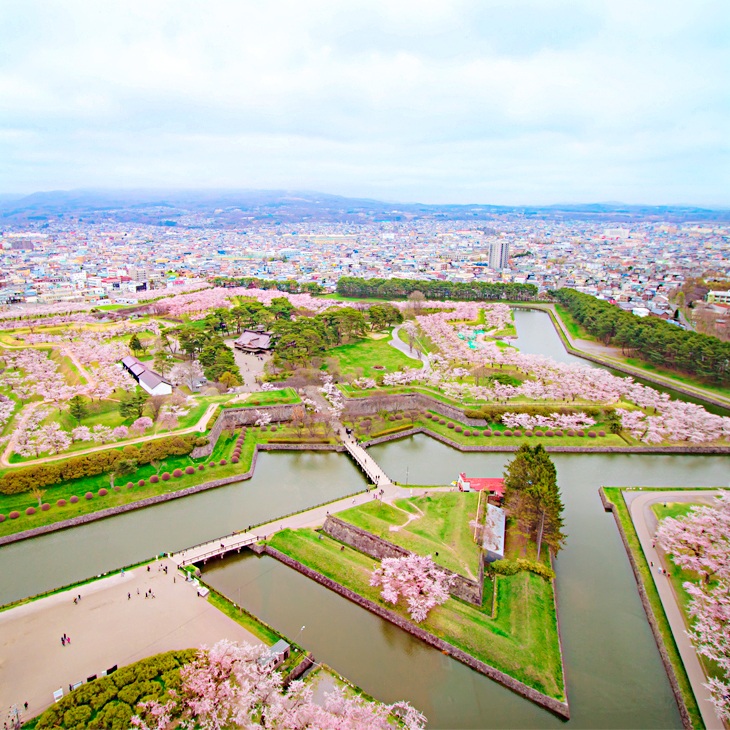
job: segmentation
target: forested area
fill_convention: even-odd
[[[640,318],[610,303],[565,287],[552,294],[580,325],[607,345],[621,346],[623,352],[652,364],[693,375],[710,382],[725,385],[730,384],[730,343],[723,342],[716,337],[683,330],[675,325],[655,317]]]
[[[434,281],[403,279],[366,279],[351,277],[341,277],[337,285],[337,293],[343,296],[353,297],[392,299],[403,299],[415,291],[422,292],[426,298],[436,300],[473,301],[493,301],[497,300],[518,301],[528,301],[537,299],[538,288],[531,284],[475,282],[464,283],[447,281]]]
[[[295,280],[271,280],[261,279],[257,277],[241,277],[237,278],[223,277],[216,277],[211,281],[215,287],[222,287],[227,288],[240,287],[253,288],[267,290],[276,290],[293,294],[300,293],[319,294],[324,291],[323,287],[319,284],[315,282],[309,282],[301,283]]]

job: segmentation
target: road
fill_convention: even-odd
[[[428,372],[431,370],[431,363],[428,354],[423,353],[419,350],[410,348],[408,344],[404,343],[399,337],[399,333],[404,325],[398,325],[393,329],[392,338],[388,343],[391,346],[398,350],[411,359],[418,360]]]
[[[707,678],[694,647],[687,634],[687,626],[669,577],[663,574],[660,566],[665,565],[666,556],[655,548],[653,538],[656,520],[650,505],[659,502],[698,502],[719,496],[720,492],[713,490],[691,490],[693,491],[631,492],[624,493],[633,498],[629,505],[629,511],[646,558],[651,567],[651,573],[696,698],[707,730],[723,730],[724,724],[717,716],[711,703],[709,690],[704,686]]]

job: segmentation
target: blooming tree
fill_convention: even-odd
[[[284,728],[291,730],[314,728],[321,730],[386,730],[394,727],[394,714],[406,730],[422,730],[426,718],[407,703],[399,702],[390,705],[368,702],[360,697],[349,697],[340,688],[327,695],[323,705],[314,703],[312,688],[300,680],[293,681],[285,691],[282,675],[273,670],[272,662],[266,661],[268,647],[245,644],[238,645],[224,639],[209,649],[203,647],[193,661],[180,669],[181,685],[179,692],[170,691],[166,702],[148,701],[138,705],[139,713],[132,718],[132,725],[143,730],[161,730],[177,719],[179,727],[218,730],[222,728]]]
[[[401,595],[405,598],[411,618],[417,623],[424,621],[431,609],[446,602],[449,596],[449,588],[455,577],[449,576],[434,563],[430,555],[424,557],[413,552],[406,556],[397,558],[383,558],[380,567],[376,567],[371,575],[370,585],[376,587],[380,586],[383,599],[395,605]]]

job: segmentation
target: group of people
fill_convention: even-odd
[[[61,640],[62,646],[66,646],[66,645],[71,643],[70,640],[70,636],[69,638],[65,632],[61,638]]]

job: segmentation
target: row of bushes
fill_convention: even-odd
[[[507,412],[514,413],[525,413],[532,416],[542,415],[547,416],[553,413],[571,415],[582,413],[601,420],[605,420],[616,410],[612,407],[580,406],[576,407],[570,406],[560,406],[511,404],[513,405],[485,405],[476,409],[465,409],[464,413],[467,418],[484,419],[490,423],[500,423],[503,414]]]
[[[42,487],[54,485],[67,481],[114,471],[120,461],[135,461],[137,465],[150,463],[155,460],[161,460],[174,455],[184,455],[190,453],[201,437],[194,434],[187,434],[152,440],[143,443],[139,446],[129,445],[120,450],[112,450],[95,452],[71,458],[63,461],[46,463],[6,472],[0,479],[0,493],[8,495],[26,492],[35,486]]]
[[[96,679],[78,688],[47,709],[39,718],[35,726],[37,730],[49,730],[53,728],[64,728],[68,730],[128,730],[131,726],[131,718],[135,713],[134,709],[138,703],[155,699],[162,700],[169,689],[177,689],[180,685],[180,667],[192,661],[196,654],[196,649],[173,651],[148,658],[122,668],[110,675]]]
[[[503,559],[488,563],[485,566],[488,573],[503,575],[507,576],[516,574],[523,571],[528,571],[538,575],[548,580],[555,579],[555,572],[548,566],[543,563],[519,557],[515,560]]]

